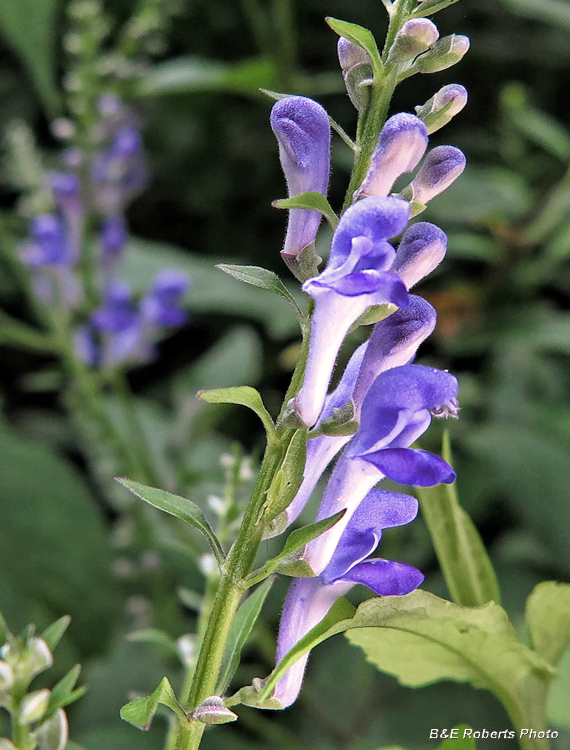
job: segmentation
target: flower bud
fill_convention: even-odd
[[[465,168],[466,162],[464,154],[458,149],[452,146],[440,146],[430,151],[416,176],[410,186],[412,193],[412,200],[417,203],[426,204],[433,198],[445,190],[461,175]]]
[[[29,679],[39,674],[52,666],[53,662],[53,655],[47,644],[43,639],[37,637],[33,637],[28,640],[26,650],[24,656],[19,665]]]
[[[14,672],[12,667],[5,661],[0,659],[0,692],[6,691],[10,689],[14,682]]]
[[[330,127],[327,113],[319,104],[305,97],[291,96],[280,100],[273,106],[270,117],[271,127],[278,141],[280,160],[287,183],[289,198],[305,192],[316,191],[326,196],[328,185],[330,166]],[[289,220],[285,242],[282,254],[287,265],[294,271],[302,252],[314,243],[321,219],[320,211],[304,209],[291,209],[289,213]]]
[[[442,38],[429,50],[424,54],[420,55],[414,63],[414,68],[423,73],[435,73],[446,69],[454,65],[460,61],[468,51],[470,44],[469,38],[461,35],[451,35]]]
[[[36,734],[36,738],[38,742],[38,750],[65,750],[68,740],[69,730],[67,718],[64,710],[59,707],[55,712],[46,722],[42,724]]]
[[[369,87],[373,80],[373,71],[369,56],[364,49],[340,36],[337,48],[339,61],[348,95],[352,103],[359,113],[363,113],[367,107],[370,95]]]
[[[457,114],[464,108],[467,102],[468,96],[467,90],[463,86],[456,84],[450,84],[445,86],[423,105],[415,107],[417,116],[426,124],[429,136],[445,125]]]
[[[393,116],[386,122],[379,136],[378,143],[372,158],[371,165],[359,192],[359,197],[368,196],[387,196],[397,178],[403,173],[412,171],[416,166],[423,155],[428,143],[426,126],[419,118],[407,113],[401,113]]]
[[[17,750],[13,743],[9,740],[5,738],[0,738],[0,750]]]
[[[203,701],[191,714],[192,718],[207,724],[221,724],[235,721],[238,717],[235,713],[225,706],[223,700],[217,696],[211,696]]]
[[[47,689],[41,689],[30,693],[25,696],[20,705],[20,711],[18,719],[20,724],[26,725],[40,720],[44,715],[48,707],[51,692]]]
[[[436,26],[430,20],[423,18],[408,20],[402,27],[398,33],[391,48],[387,61],[389,63],[402,63],[412,59],[425,52],[436,43],[439,38],[439,32]]]
[[[405,233],[398,248],[391,270],[399,275],[409,289],[438,266],[445,256],[447,249],[447,238],[444,232],[433,224],[426,222],[418,222],[410,227]]]

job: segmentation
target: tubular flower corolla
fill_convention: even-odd
[[[370,306],[391,303],[401,307],[406,307],[409,301],[406,287],[398,275],[389,270],[396,257],[396,251],[387,240],[398,234],[405,228],[410,212],[409,204],[395,197],[372,197],[363,200],[350,207],[342,217],[333,237],[329,262],[325,270],[319,275],[306,281],[302,289],[315,299],[315,310],[312,323],[310,351],[303,385],[291,406],[304,423],[312,427],[317,420],[322,408],[338,352],[350,328]]]
[[[331,560],[318,577],[294,579],[285,602],[279,633],[276,658],[277,664],[293,646],[326,615],[335,601],[357,583],[364,584],[380,596],[404,595],[416,589],[422,582],[424,577],[421,572],[409,565],[380,558],[369,558],[380,542],[383,529],[407,524],[416,518],[418,507],[415,497],[372,489],[360,504],[341,535]],[[296,699],[300,690],[308,655],[298,660],[278,683],[273,695],[284,708],[292,704]]]
[[[380,133],[377,145],[372,158],[371,165],[358,193],[359,197],[366,196],[387,196],[397,178],[404,173],[410,172],[416,167],[426,150],[428,144],[427,127],[418,117],[408,113],[400,113],[389,118]]]
[[[271,110],[270,123],[279,145],[280,160],[287,183],[289,198],[305,192],[316,192],[327,195],[330,167],[330,127],[327,113],[318,103],[305,97],[291,96],[278,100]],[[291,209],[289,213],[289,220],[282,257],[291,269],[295,271],[295,265],[303,251],[314,243],[321,219],[321,213],[315,210],[303,209]]]
[[[451,483],[456,478],[453,470],[443,459],[426,451],[408,447],[425,432],[431,421],[433,409],[438,414],[457,416],[457,379],[449,373],[420,365],[403,365],[383,372],[375,380],[364,399],[360,426],[333,470],[317,515],[317,521],[327,518],[346,508],[345,516],[331,529],[307,545],[303,558],[317,575],[328,565],[344,529],[365,496],[382,478],[387,477],[399,483],[415,486],[430,486],[440,483]]]
[[[340,408],[352,399],[354,411],[353,419],[359,421],[363,401],[370,387],[378,375],[388,369],[409,363],[414,357],[419,346],[434,330],[436,321],[435,309],[426,301],[415,295],[410,295],[410,304],[406,308],[398,310],[388,317],[376,324],[369,340],[358,348],[352,356],[336,389],[327,397],[316,428],[333,415],[333,408]],[[324,470],[349,440],[351,436],[331,436],[323,434],[308,440],[306,466],[302,483],[293,501],[285,511],[286,521],[278,532],[295,520],[303,509]]]

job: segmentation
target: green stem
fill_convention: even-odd
[[[191,711],[206,698],[214,694],[230,628],[244,591],[243,582],[252,569],[262,535],[263,525],[263,510],[266,498],[266,493],[283,457],[285,440],[281,444],[268,446],[251,500],[247,507],[237,539],[228,555],[216,595],[196,666],[188,700],[186,710]],[[180,728],[175,750],[194,750],[198,748],[205,724],[197,721],[191,721],[188,726]],[[290,438],[290,433],[283,437]]]

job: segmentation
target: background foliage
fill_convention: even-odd
[[[422,349],[420,361],[451,370],[461,378],[461,418],[451,431],[460,497],[481,530],[499,574],[506,608],[515,623],[522,622],[524,599],[542,579],[570,580],[570,311],[570,10],[563,0],[465,0],[437,16],[440,31],[470,35],[473,49],[453,73],[470,91],[469,107],[446,128],[444,138],[466,151],[469,168],[460,180],[431,206],[425,216],[449,232],[449,258],[420,290],[439,310],[437,334]],[[130,378],[160,463],[174,452],[181,461],[180,475],[197,503],[220,491],[225,475],[218,456],[232,452],[238,437],[255,462],[262,444],[256,421],[233,407],[206,407],[193,399],[196,389],[246,384],[259,387],[269,408],[278,406],[298,349],[297,327],[290,308],[262,290],[241,285],[213,268],[220,261],[260,264],[288,278],[279,258],[286,217],[269,204],[286,193],[269,124],[270,102],[258,88],[307,94],[319,100],[349,133],[356,122],[336,64],[336,37],[322,19],[329,14],[369,27],[381,38],[386,16],[379,0],[241,0],[190,0],[182,5],[135,93],[150,160],[152,184],[129,210],[134,245],[121,273],[141,289],[158,269],[170,264],[188,270],[193,280],[189,325],[162,344],[159,362],[131,371]],[[90,692],[70,710],[73,738],[87,749],[157,750],[163,735],[159,722],[144,736],[118,720],[118,710],[131,691],[151,692],[166,669],[174,684],[181,671],[166,645],[125,639],[134,629],[161,628],[174,640],[194,626],[194,614],[176,592],[201,588],[200,572],[172,543],[159,546],[160,574],[148,554],[123,554],[124,527],[121,512],[129,501],[119,488],[111,504],[103,497],[90,460],[58,396],[59,373],[49,354],[14,347],[9,326],[0,327],[3,415],[0,427],[0,608],[14,631],[34,620],[40,627],[68,612],[74,620],[59,652],[61,672],[81,660]],[[205,738],[205,748],[347,748],[367,750],[396,743],[411,748],[429,747],[429,729],[465,723],[475,727],[507,728],[508,720],[491,696],[463,685],[445,683],[411,692],[376,671],[339,636],[314,652],[301,701],[283,716],[241,709],[239,727],[223,727]],[[61,88],[66,62],[65,6],[56,0],[1,0],[0,131],[26,137],[21,122],[35,131],[47,165],[54,162],[57,144],[49,132],[48,121],[61,111]],[[420,522],[387,535],[382,555],[415,564],[428,574],[425,589],[446,595],[426,530]],[[286,584],[278,580],[238,677],[241,685],[270,672],[274,635]],[[0,238],[5,256],[13,234],[23,239],[27,221],[15,207],[24,185],[7,154],[0,170]],[[570,748],[570,653],[565,656],[549,714],[560,733],[556,748]],[[398,89],[393,112],[423,103],[450,78],[446,72],[429,79],[418,76]],[[13,270],[5,259],[0,277],[0,308],[21,320],[29,316]],[[350,153],[338,139],[333,150],[332,205],[339,206],[349,173]],[[133,9],[128,0],[110,0],[105,7],[117,26]],[[432,430],[431,447],[437,450],[442,436]]]

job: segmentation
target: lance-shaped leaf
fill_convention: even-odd
[[[268,290],[277,294],[287,301],[293,310],[302,327],[305,325],[305,317],[294,297],[285,286],[279,277],[273,272],[265,268],[254,266],[246,266],[230,264],[217,264],[216,267],[236,279],[245,283]],[[318,193],[314,193],[327,203],[326,198]]]
[[[395,676],[403,686],[419,687],[443,680],[463,682],[492,691],[507,707],[525,716],[525,684],[530,677],[547,680],[556,674],[551,665],[535,652],[521,644],[503,609],[493,602],[477,608],[461,607],[420,589],[408,595],[373,598],[360,605],[353,617],[337,620],[325,628],[325,619],[305,636],[284,658],[270,675],[262,699],[269,695],[279,680],[294,662],[324,640],[340,632],[350,631],[349,641],[365,650],[366,657],[381,670]]]
[[[491,601],[500,602],[500,594],[496,574],[477,530],[469,516],[460,505],[455,484],[442,484],[429,488],[416,488],[422,514],[428,527],[440,566],[453,601],[463,606],[477,606]],[[443,438],[442,455],[445,461],[451,465],[452,460],[449,435],[446,431]]]
[[[289,567],[296,564],[295,554],[307,544],[334,526],[345,514],[347,510],[344,509],[330,517],[295,530],[289,535],[281,552],[276,556],[267,561],[261,568],[251,574],[248,580],[248,585],[254,585],[276,571],[290,576]],[[310,571],[308,575],[314,575]],[[298,571],[295,575],[299,575]]]
[[[327,220],[334,232],[338,223],[338,218],[331,206],[327,198],[319,192],[312,191],[301,193],[292,197],[273,201],[272,206],[279,209],[311,209],[319,211]]]
[[[361,26],[331,17],[326,17],[326,22],[338,35],[344,37],[365,50],[369,56],[375,76],[379,81],[384,77],[384,69],[374,37],[371,31]]]
[[[227,688],[239,664],[242,651],[249,637],[273,583],[273,579],[268,579],[261,585],[241,604],[233,620],[228,637],[224,658],[218,682],[217,693],[223,694]]]
[[[85,693],[87,688],[84,686],[74,689],[82,667],[78,664],[69,670],[69,671],[54,687],[51,692],[47,711],[46,712],[46,719],[54,714],[56,710],[70,704],[81,697]]]
[[[225,557],[221,544],[199,506],[187,499],[170,493],[163,490],[150,487],[128,479],[118,478],[119,482],[141,499],[153,506],[191,525],[202,533],[209,543],[219,564],[223,564]]]
[[[554,666],[558,663],[566,649],[570,644],[570,584],[547,581],[539,584],[534,588],[527,600],[525,613],[533,648]]]
[[[3,344],[45,353],[50,353],[56,351],[56,344],[49,336],[41,332],[14,318],[3,311],[0,311],[0,343]]]
[[[136,727],[145,730],[149,729],[153,718],[159,705],[163,705],[171,709],[176,715],[181,724],[184,725],[188,723],[188,717],[177,701],[172,687],[168,679],[164,677],[157,688],[150,696],[138,698],[128,703],[121,709],[120,714],[121,718]]]
[[[71,616],[65,615],[54,622],[43,631],[40,636],[46,643],[52,652],[56,648],[67,629],[71,621]]]
[[[430,16],[447,7],[459,1],[457,0],[426,0],[412,13],[412,17],[423,17]]]
[[[246,406],[255,412],[263,423],[267,434],[268,442],[274,444],[280,441],[272,419],[264,405],[261,396],[257,390],[248,386],[241,386],[237,387],[198,391],[197,395],[199,398],[209,403],[218,404],[233,404]]]

